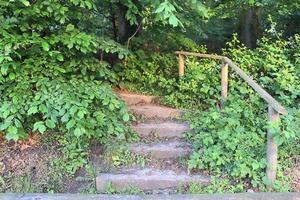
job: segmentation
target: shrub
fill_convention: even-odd
[[[126,128],[125,123],[130,119],[125,107],[112,92],[109,86],[105,82],[108,78],[113,78],[114,74],[109,69],[107,64],[98,60],[95,56],[99,48],[106,52],[117,52],[121,58],[128,52],[113,41],[85,32],[79,23],[81,19],[89,21],[94,8],[93,1],[67,1],[63,2],[55,0],[31,2],[25,0],[16,2],[1,2],[0,20],[3,25],[0,33],[1,37],[0,44],[0,61],[1,67],[0,80],[1,84],[0,89],[1,93],[0,102],[0,130],[5,132],[7,139],[17,140],[26,137],[30,129],[41,133],[56,128],[66,131],[71,136],[89,138],[97,138],[104,142],[113,137],[125,139]]]
[[[229,175],[235,179],[246,182],[253,187],[259,187],[262,191],[267,182],[265,175],[266,162],[265,158],[266,154],[266,130],[268,129],[272,132],[276,142],[279,146],[279,163],[278,180],[275,185],[277,190],[282,191],[288,190],[288,187],[282,187],[287,180],[282,173],[284,161],[285,160],[298,154],[299,152],[290,151],[290,146],[296,145],[299,141],[300,136],[299,131],[299,73],[296,55],[300,46],[296,46],[298,39],[297,35],[294,40],[288,41],[263,38],[260,42],[260,46],[256,49],[250,50],[243,46],[236,38],[229,45],[229,50],[225,50],[225,54],[231,58],[245,71],[250,75],[269,92],[288,108],[289,115],[282,117],[280,123],[269,123],[267,116],[267,104],[244,82],[235,74],[231,74],[229,81],[229,98],[223,111],[214,106],[207,110],[200,109],[200,110],[187,116],[194,131],[187,135],[193,143],[195,151],[191,156],[189,162],[190,169],[208,169],[212,172],[220,176],[225,175]],[[210,88],[215,82],[211,82]]]

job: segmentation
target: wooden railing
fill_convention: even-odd
[[[268,117],[271,122],[275,122],[279,120],[280,114],[284,115],[288,114],[287,110],[267,92],[250,77],[242,70],[230,59],[224,56],[196,53],[187,52],[179,51],[174,52],[178,55],[179,61],[178,59],[179,65],[179,75],[180,77],[184,75],[185,66],[184,59],[185,56],[192,56],[211,59],[218,60],[222,62],[221,75],[221,105],[224,106],[224,101],[225,103],[227,98],[228,92],[228,66],[234,71],[254,89],[268,104]],[[266,154],[267,160],[267,167],[266,172],[267,178],[271,181],[271,185],[268,185],[269,189],[273,186],[276,179],[277,155],[278,147],[273,138],[271,133],[269,129],[267,132],[267,150]]]

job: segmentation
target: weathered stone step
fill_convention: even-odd
[[[181,141],[166,141],[168,142],[157,143],[147,144],[141,143],[137,143],[130,145],[129,149],[136,154],[147,156],[150,154],[151,158],[158,159],[168,159],[182,157],[189,155],[191,152],[191,147],[188,143]]]
[[[180,172],[176,173],[175,171],[167,170],[160,170],[149,168],[147,169],[141,169],[143,170],[136,169],[132,169],[128,170],[120,171],[116,173],[105,173],[99,174],[96,178],[96,187],[99,192],[105,192],[109,185],[115,189],[119,191],[130,188],[131,187],[140,189],[144,191],[165,189],[169,189],[181,187],[186,186],[191,183],[194,183],[206,185],[210,182],[210,178],[206,176],[200,175],[189,175],[184,172]]]
[[[137,94],[122,92],[118,92],[118,96],[128,105],[145,104],[149,104],[154,102],[157,98],[156,96],[152,96]]]
[[[132,127],[134,131],[138,133],[139,135],[143,137],[148,136],[152,134],[160,138],[170,138],[177,137],[179,138],[183,137],[183,133],[190,130],[188,124],[184,123],[180,123],[172,121],[167,121],[169,122],[157,122],[141,123],[136,125]]]
[[[180,117],[183,113],[183,111],[181,110],[176,109],[163,106],[160,106],[148,104],[149,105],[133,105],[129,107],[131,111],[137,115],[142,116],[149,119],[165,119],[163,120],[171,119],[175,119]]]

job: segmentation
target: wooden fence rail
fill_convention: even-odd
[[[234,71],[254,89],[268,104],[268,113],[269,121],[274,122],[278,121],[280,117],[280,114],[284,115],[288,114],[287,110],[266,91],[241,69],[231,60],[225,56],[221,56],[208,54],[195,53],[189,52],[178,51],[174,52],[179,56],[179,75],[180,77],[184,75],[185,66],[184,61],[184,56],[193,56],[203,58],[213,59],[218,60],[222,62],[221,75],[221,104],[223,107],[225,102],[228,94],[228,66]],[[268,187],[270,189],[273,187],[276,179],[277,155],[277,151],[278,147],[273,138],[272,134],[268,129],[267,134],[267,150],[266,154],[267,160],[267,165],[266,174],[271,183]]]

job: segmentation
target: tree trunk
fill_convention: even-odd
[[[121,4],[119,4],[118,7],[118,18],[117,16],[118,22],[118,42],[122,43],[122,44],[126,43],[130,36],[134,34],[134,33],[137,28],[137,26],[135,25],[130,25],[130,24],[126,18],[126,14],[128,9],[127,7]]]
[[[260,12],[259,8],[255,7],[251,7],[246,10],[243,11],[240,17],[239,27],[238,28],[241,36],[241,40],[247,47],[251,48],[255,48],[257,45],[257,38],[258,40],[261,36],[261,32],[260,16]]]

